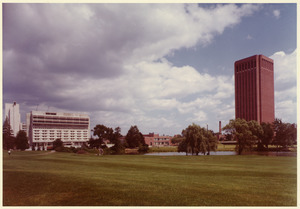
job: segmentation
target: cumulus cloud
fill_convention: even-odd
[[[273,14],[276,19],[279,19],[280,17],[280,10],[273,10]]]
[[[252,36],[248,34],[246,38],[248,40],[252,40],[254,38]]]
[[[242,18],[251,15],[260,9],[260,5],[250,4],[238,5],[232,4],[219,5],[203,8],[196,4],[3,4],[3,90],[4,100],[8,102],[17,100],[29,109],[40,103],[57,110],[89,112],[94,123],[101,123],[113,126],[120,126],[127,129],[129,125],[137,124],[142,126],[142,131],[160,131],[162,127],[177,129],[182,126],[181,121],[195,120],[202,121],[208,119],[208,114],[219,104],[233,95],[232,77],[214,76],[207,73],[201,73],[196,69],[190,66],[177,67],[165,60],[165,56],[179,49],[193,47],[197,45],[204,46],[210,44],[215,36],[222,34],[225,29],[240,23]],[[231,106],[227,111],[233,111]],[[219,115],[226,114],[217,111]]]
[[[274,61],[274,66],[275,100],[275,109],[276,117],[282,119],[287,122],[296,123],[297,119],[297,78],[297,48],[293,53],[287,54],[282,51],[274,53],[271,57]]]

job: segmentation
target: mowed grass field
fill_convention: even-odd
[[[105,156],[87,155],[81,155],[69,153],[23,152],[13,152],[11,156],[4,152],[3,157],[3,206],[10,206],[297,206],[297,180],[296,157],[240,156],[156,156],[134,155]]]

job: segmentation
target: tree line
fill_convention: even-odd
[[[236,150],[239,154],[246,150],[253,150],[254,146],[259,151],[268,151],[271,144],[284,149],[297,143],[297,129],[295,124],[283,123],[281,119],[277,119],[272,123],[262,123],[260,124],[256,121],[247,121],[239,118],[234,120],[230,120],[228,124],[223,129],[225,132],[225,139],[237,141]],[[114,129],[98,123],[93,130],[93,134],[96,138],[91,137],[88,142],[88,148],[95,149],[102,148],[113,154],[124,154],[126,148],[138,148],[138,152],[147,152],[149,148],[145,141],[143,134],[141,133],[136,125],[130,127],[125,137],[124,141],[119,140],[122,138],[120,126]],[[211,151],[216,151],[218,142],[217,138],[213,131],[204,128],[194,123],[182,131],[181,135],[178,135],[172,139],[172,144],[178,144],[178,152],[186,152],[186,154],[190,153],[193,155],[205,154],[209,155]],[[12,137],[12,132],[7,117],[3,126],[3,147],[5,150],[14,149],[24,150],[29,148],[28,139],[24,131],[19,131],[16,137]],[[63,143],[60,138],[53,142],[54,148],[63,147]],[[108,148],[105,143],[106,140],[113,144],[112,148]]]
[[[124,142],[121,142],[120,138],[122,137],[121,132],[121,127],[116,127],[113,131],[113,129],[104,125],[96,125],[93,130],[93,135],[97,137],[98,138],[90,138],[89,142],[88,143],[90,148],[98,148],[96,149],[102,148],[107,149],[107,147],[104,141],[107,140],[112,144],[115,144],[107,151],[109,151],[114,154],[121,154],[125,153],[125,148],[138,148],[138,152],[142,153],[143,152],[147,152],[149,148],[145,141],[143,134],[141,133],[136,125],[132,126],[131,126],[126,135],[125,138]]]
[[[239,118],[234,120],[230,120],[228,124],[223,129],[225,132],[225,139],[236,141],[236,150],[239,155],[241,155],[243,151],[252,151],[254,148],[258,151],[269,151],[269,145],[273,145],[277,146],[277,151],[279,147],[283,149],[296,144],[297,140],[297,129],[295,124],[283,123],[281,119],[277,119],[272,123],[264,123],[259,124],[256,120],[248,121]],[[178,152],[185,152],[197,155],[200,153],[209,155],[211,151],[216,151],[218,142],[216,135],[212,131],[193,123],[183,130],[181,135],[176,136],[172,141],[174,143],[179,143]]]
[[[257,151],[269,151],[269,145],[273,145],[277,146],[277,151],[280,145],[281,148],[286,148],[293,145],[297,143],[297,129],[295,124],[283,123],[281,119],[276,118],[273,123],[264,123],[264,122],[260,124],[256,121],[247,121],[243,119],[239,119],[231,120],[229,122],[223,129],[228,136],[237,142],[236,151],[240,154],[246,150],[253,150],[253,147],[256,146]]]

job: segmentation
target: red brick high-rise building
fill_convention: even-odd
[[[257,123],[266,122],[272,123],[275,119],[274,106],[274,71],[273,60],[263,55],[255,55],[250,57],[236,61],[234,65],[235,69],[235,112],[236,118],[242,118],[248,121],[253,120],[259,121]]]

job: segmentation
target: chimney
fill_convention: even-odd
[[[220,122],[219,120],[219,132],[221,135],[222,131],[221,120]]]

